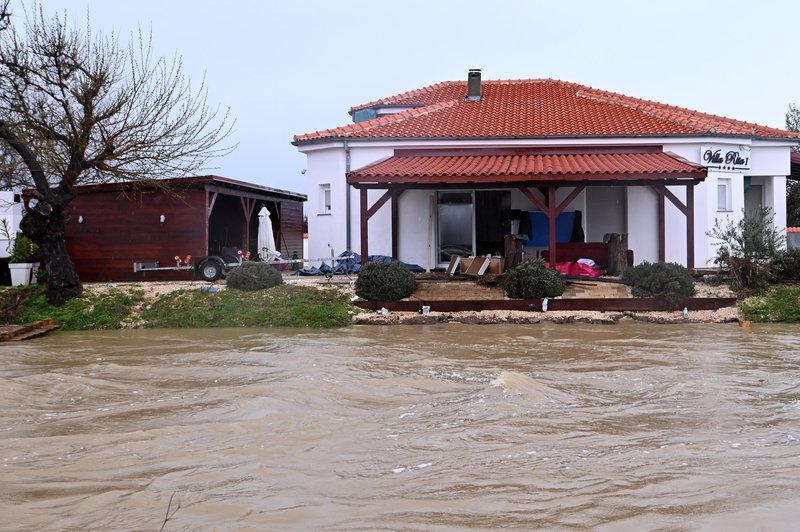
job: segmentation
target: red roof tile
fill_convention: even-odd
[[[598,180],[624,180],[692,178],[701,179],[706,176],[706,169],[666,153],[660,152],[644,153],[577,153],[514,155],[398,155],[348,174],[348,183],[448,183],[488,181],[506,182],[540,180],[565,181],[578,178],[585,181]]]
[[[786,229],[787,233],[800,233],[800,227],[787,227]]]
[[[342,138],[485,138],[489,137],[512,138],[599,136],[642,136],[724,134],[772,138],[800,138],[800,134],[618,94],[572,83],[547,79],[483,81],[483,96],[480,102],[466,102],[467,82],[444,82],[356,107],[352,110],[389,105],[423,105],[418,108],[332,129],[295,136],[295,142],[300,143],[321,139]]]

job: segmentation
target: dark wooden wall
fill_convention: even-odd
[[[193,271],[165,271],[133,272],[133,262],[159,262],[161,266],[173,266],[175,255],[197,257],[220,253],[222,247],[235,247],[246,251],[249,247],[243,244],[244,216],[240,197],[222,193],[218,196],[209,220],[206,211],[206,194],[203,189],[182,190],[180,198],[160,191],[148,190],[124,195],[115,190],[93,191],[79,194],[70,206],[71,219],[65,233],[68,249],[79,276],[84,282],[104,282],[193,280]],[[284,258],[291,258],[295,252],[302,258],[302,201],[277,198],[271,200],[260,199],[251,218],[250,239],[254,250],[258,221],[257,212],[264,201],[273,213],[277,205],[278,217],[273,216],[273,226],[278,240],[277,245]],[[162,213],[167,218],[163,224],[158,220]],[[79,216],[83,216],[84,222],[78,223]]]
[[[278,250],[282,253],[283,257],[289,259],[296,251],[298,258],[303,258],[303,202],[292,200],[282,200],[279,202],[280,218],[280,236],[278,244]]]
[[[107,191],[79,194],[70,206],[71,220],[67,226],[65,235],[69,252],[80,278],[87,282],[100,282],[191,279],[191,272],[133,272],[133,262],[145,262],[158,261],[164,266],[174,265],[174,255],[206,256],[207,221],[204,190],[186,190],[179,199],[159,191],[146,191],[125,196],[116,191]],[[159,218],[162,214],[166,216],[165,223],[160,223]],[[84,222],[78,223],[79,216],[83,216]]]

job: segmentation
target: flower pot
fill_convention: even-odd
[[[37,283],[36,274],[40,263],[36,262],[34,263],[9,263],[8,265],[11,276],[11,282],[12,286],[35,284]]]

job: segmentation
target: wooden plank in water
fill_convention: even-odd
[[[30,339],[47,333],[60,327],[59,325],[53,324],[51,320],[47,319],[27,324],[15,325],[8,325],[0,326],[0,342],[18,341]]]

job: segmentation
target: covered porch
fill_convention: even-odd
[[[659,261],[665,261],[667,244],[666,202],[673,204],[686,220],[685,244],[688,268],[694,268],[694,187],[705,179],[708,169],[693,164],[673,154],[663,152],[661,145],[609,146],[545,148],[510,148],[395,150],[391,157],[347,174],[347,183],[360,191],[360,249],[362,262],[366,262],[369,252],[369,220],[389,202],[390,208],[390,239],[392,257],[399,258],[401,220],[399,198],[409,190],[428,190],[443,194],[459,191],[516,191],[546,218],[549,232],[545,245],[551,264],[558,262],[557,236],[557,219],[587,188],[602,189],[609,187],[647,187],[655,192],[657,199],[656,217]],[[684,201],[667,187],[680,187],[685,189]],[[384,191],[371,205],[369,190]],[[475,231],[480,228],[480,220],[475,219]],[[475,246],[472,251],[482,254],[482,250]]]

